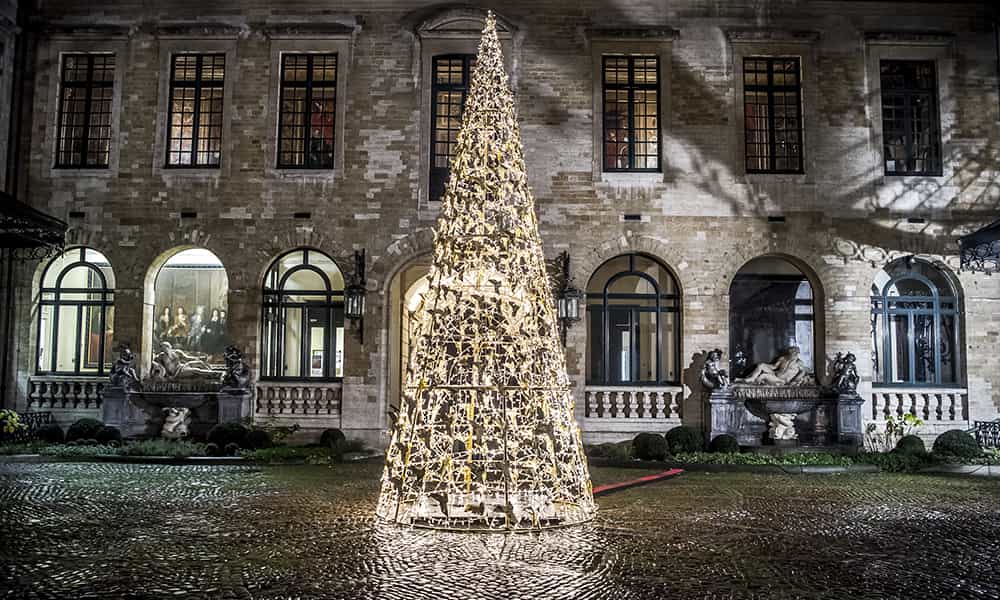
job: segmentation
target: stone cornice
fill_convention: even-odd
[[[914,44],[937,45],[946,45],[952,43],[955,37],[955,33],[939,31],[903,31],[864,31],[864,37],[865,41],[870,44],[899,44],[910,45]]]
[[[723,29],[728,41],[735,43],[816,43],[821,37],[819,31],[805,30],[793,30],[762,28],[747,28],[736,27]]]
[[[676,40],[679,36],[679,30],[667,27],[650,27],[648,28],[593,28],[587,30],[587,34],[590,40],[595,41],[647,41],[651,42]]]
[[[272,38],[283,38],[350,37],[361,29],[360,24],[351,24],[336,22],[313,22],[311,23],[292,23],[268,24],[260,27],[260,31],[266,36]]]

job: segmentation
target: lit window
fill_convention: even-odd
[[[336,102],[337,54],[287,54],[282,56],[280,106],[278,140],[278,168],[334,168],[334,141]]]
[[[174,167],[219,167],[221,160],[225,56],[221,54],[179,54],[173,56],[171,61],[167,166]]]
[[[603,161],[604,171],[659,171],[659,65],[657,57],[630,56],[604,56],[603,61]]]
[[[115,279],[110,264],[102,254],[90,248],[74,248],[53,259],[46,268],[42,280],[38,327],[37,373],[104,375],[110,367],[110,352],[112,344]]]
[[[434,57],[432,70],[431,135],[431,157],[429,195],[430,201],[436,202],[441,200],[449,174],[450,161],[456,153],[458,133],[461,127],[464,104],[471,81],[471,75],[475,62],[475,55],[450,55]]]
[[[111,140],[112,104],[115,66],[114,54],[68,54],[63,57],[60,81],[60,88],[56,168],[105,168],[109,166]]]
[[[799,58],[793,57],[776,58],[764,57],[749,57],[744,59],[745,164],[746,172],[781,173],[801,173],[803,169],[802,153],[801,87]]]

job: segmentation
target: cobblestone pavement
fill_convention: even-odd
[[[380,465],[374,463],[326,467],[161,466],[88,463],[0,464],[0,598],[298,598],[475,599],[844,598],[1000,598],[1000,483],[988,480],[881,475],[686,474],[678,478],[600,498],[599,518],[591,525],[536,534],[503,535],[427,532],[377,524],[372,517]],[[600,483],[636,476],[638,472],[594,469],[594,480]]]

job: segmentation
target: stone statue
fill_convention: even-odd
[[[794,413],[774,413],[770,414],[769,433],[773,440],[794,440],[798,438],[794,423],[796,416]]]
[[[190,415],[190,409],[178,407],[164,407],[164,422],[160,437],[167,439],[180,439],[185,438],[189,435]]]
[[[150,371],[150,378],[154,380],[180,380],[203,379],[218,379],[220,372],[212,369],[212,367],[202,359],[190,355],[179,349],[173,348],[170,342],[160,342],[160,351],[153,358]]]
[[[701,376],[701,381],[702,385],[711,390],[727,388],[730,382],[728,372],[720,366],[722,355],[722,350],[717,348],[708,352]]]
[[[834,360],[833,369],[833,385],[841,394],[856,394],[859,377],[856,366],[856,358],[854,354],[849,352],[845,355],[838,352]]]
[[[799,357],[800,351],[798,347],[792,346],[785,351],[772,363],[759,363],[746,378],[735,380],[739,382],[757,385],[776,386],[800,386],[813,384],[814,380]]]
[[[222,382],[224,387],[242,389],[249,389],[251,382],[251,373],[241,350],[231,345],[226,348],[224,355],[226,364],[226,371]]]
[[[115,362],[111,369],[109,377],[111,386],[122,387],[128,391],[139,390],[141,387],[139,376],[135,368],[135,357],[128,344],[122,344],[119,349],[119,357]]]

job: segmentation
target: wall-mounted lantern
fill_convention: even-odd
[[[354,252],[354,260],[355,264],[350,283],[345,289],[345,318],[356,322],[358,326],[359,339],[363,344],[363,322],[366,304],[365,255],[365,249]]]
[[[580,306],[583,293],[572,285],[569,270],[570,258],[568,252],[564,251],[556,259],[559,269],[556,283],[557,316],[560,324],[562,345],[566,345],[567,331],[571,324],[580,320]]]

